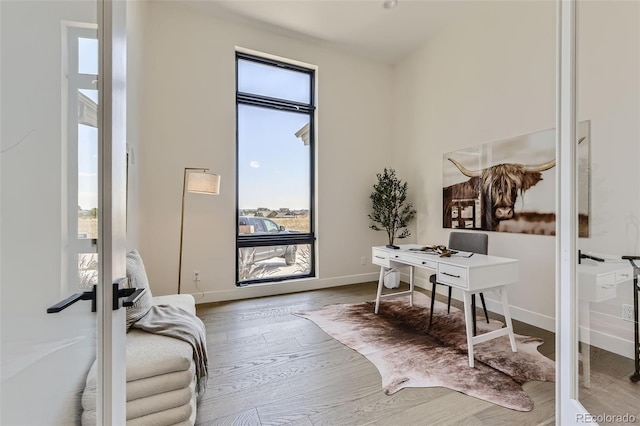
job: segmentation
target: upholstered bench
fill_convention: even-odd
[[[194,358],[194,349],[190,343],[176,338],[152,333],[131,326],[146,316],[153,305],[168,305],[181,308],[191,314],[195,315],[195,300],[192,296],[183,294],[153,297],[149,288],[144,264],[138,252],[134,250],[127,255],[127,275],[131,287],[148,289],[143,296],[132,308],[127,308],[126,363],[126,417],[128,426],[147,425],[151,426],[194,425],[196,416],[197,382],[197,368]],[[94,362],[88,374],[82,397],[82,425],[96,425],[96,362]]]
[[[149,333],[141,330],[132,329],[127,333],[126,342],[126,381],[126,409],[128,426],[141,425],[193,425],[196,417],[196,380],[192,346],[185,342],[174,338]],[[83,413],[82,418],[82,425],[96,424],[95,416],[96,388],[96,365],[95,361],[88,375],[82,398]],[[190,294],[153,297],[153,303],[175,305],[195,314],[195,300]]]

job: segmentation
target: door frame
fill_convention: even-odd
[[[99,294],[97,330],[98,334],[97,361],[98,384],[97,389],[97,423],[101,425],[124,424],[126,420],[126,351],[125,314],[124,309],[113,310],[114,302],[112,283],[126,275],[126,65],[126,0],[97,0],[98,14],[99,72],[98,80],[99,88],[99,155],[98,182],[100,197],[99,218],[99,256],[102,276]]]
[[[580,423],[590,424],[588,412],[578,400],[578,326],[577,273],[576,269],[577,259],[578,213],[577,190],[577,147],[576,143],[577,127],[577,24],[576,20],[577,0],[558,0],[556,17],[557,21],[557,47],[556,98],[556,151],[557,165],[556,204],[557,210],[556,233],[556,393],[556,424],[576,424],[580,418]]]

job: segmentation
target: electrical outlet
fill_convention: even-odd
[[[199,282],[200,280],[200,271],[196,270],[194,270],[193,273],[193,279],[192,277],[193,282]]]
[[[622,319],[626,320],[627,321],[634,321],[634,314],[633,305],[623,304],[622,307]]]
[[[366,257],[364,256],[362,256],[360,262],[361,260],[361,265],[366,265]]]

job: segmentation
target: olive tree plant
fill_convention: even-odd
[[[372,211],[368,216],[371,221],[370,228],[376,231],[386,230],[388,237],[388,246],[393,246],[396,238],[404,238],[412,235],[407,227],[411,220],[415,217],[416,211],[411,203],[406,201],[408,185],[396,176],[395,170],[391,168],[385,168],[383,173],[377,173],[378,182],[373,185],[373,191],[370,196],[372,203]]]

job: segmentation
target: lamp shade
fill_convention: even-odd
[[[214,195],[218,195],[220,187],[220,177],[219,175],[202,172],[190,172],[188,178],[187,191],[191,193],[196,193]]]

